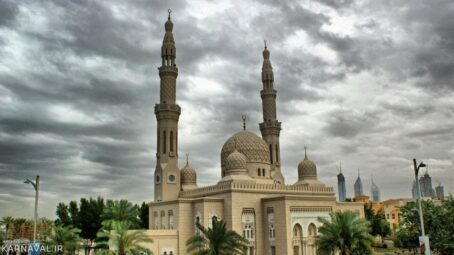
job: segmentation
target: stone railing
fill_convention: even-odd
[[[321,195],[334,193],[332,187],[319,186],[299,185],[286,185],[274,184],[252,183],[230,182],[228,183],[222,183],[210,186],[202,187],[197,189],[185,191],[181,191],[180,194],[181,197],[193,197],[210,195],[227,191],[253,191],[273,193],[300,194],[312,194],[317,193]]]

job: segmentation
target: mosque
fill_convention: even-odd
[[[244,254],[250,255],[279,254],[316,255],[315,239],[319,225],[318,217],[329,217],[330,212],[338,210],[350,210],[357,211],[364,217],[363,204],[337,202],[333,188],[326,186],[318,180],[316,166],[305,152],[304,159],[297,165],[298,181],[285,180],[282,174],[279,136],[282,123],[278,121],[276,111],[276,90],[274,86],[274,76],[270,58],[270,53],[265,44],[261,76],[263,85],[260,95],[262,100],[263,122],[259,124],[261,136],[244,129],[230,136],[221,149],[220,181],[210,186],[199,187],[197,183],[197,171],[187,162],[181,169],[178,165],[178,123],[181,109],[176,100],[176,83],[178,72],[176,61],[176,48],[173,32],[173,24],[170,15],[165,25],[165,33],[161,50],[162,64],[159,68],[160,84],[160,102],[154,106],[157,120],[157,141],[156,166],[154,176],[154,202],[149,203],[149,229],[146,233],[154,241],[147,247],[156,255],[179,255],[188,254],[186,250],[186,241],[197,233],[195,226],[197,222],[207,227],[211,225],[213,217],[224,220],[229,228],[244,236],[250,243]]]

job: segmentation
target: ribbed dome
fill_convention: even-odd
[[[301,180],[316,179],[317,177],[317,171],[315,163],[308,159],[307,155],[306,153],[304,160],[299,163],[298,168],[298,179]]]
[[[189,184],[196,183],[197,179],[197,175],[195,169],[187,163],[186,164],[181,170],[181,180],[182,184]]]
[[[233,151],[227,158],[225,163],[225,167],[227,171],[233,169],[245,169],[246,171],[247,165],[247,160],[245,156],[241,153],[236,150]]]
[[[251,132],[247,131],[240,131],[229,138],[225,143],[222,148],[221,153],[221,167],[225,169],[226,163],[226,159],[235,149],[246,157],[247,163],[251,162],[270,163],[270,158],[268,146],[264,140],[255,134]]]

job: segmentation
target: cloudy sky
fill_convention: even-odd
[[[281,143],[283,170],[287,183],[296,182],[297,165],[304,155],[303,147],[307,144],[309,157],[317,164],[319,178],[328,185],[336,187],[337,164],[342,161],[349,197],[359,168],[368,194],[371,174],[381,189],[383,198],[411,197],[412,157],[427,163],[435,186],[438,180],[445,186],[445,193],[454,191],[454,27],[453,1],[394,0],[382,1],[321,0],[317,1],[148,1],[144,0],[124,1],[25,1],[1,0],[0,8],[0,215],[32,217],[34,193],[32,187],[23,183],[24,179],[41,175],[40,215],[53,218],[57,202],[98,195],[114,199],[125,198],[135,202],[152,201],[156,145],[156,121],[153,108],[158,99],[160,51],[168,9],[172,8],[179,74],[177,85],[177,100],[182,109],[180,120],[180,155],[190,153],[190,162],[198,171],[199,185],[211,185],[220,178],[220,151],[224,141],[242,128],[241,115],[248,115],[248,129],[259,134],[258,124],[261,120],[260,81],[263,41],[267,40],[275,75],[275,86],[278,91],[278,119],[282,122]]]

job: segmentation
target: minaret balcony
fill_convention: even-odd
[[[266,96],[271,96],[276,97],[277,91],[274,89],[268,89],[264,90],[261,90],[260,93],[262,97],[262,98]]]
[[[173,66],[168,65],[164,65],[158,68],[160,77],[161,76],[164,75],[172,75],[176,77],[178,74],[178,69],[175,65]]]
[[[179,105],[175,104],[156,104],[155,107],[155,114],[158,120],[163,119],[173,119],[178,120],[181,113],[181,109]]]
[[[281,122],[280,122],[277,120],[270,120],[263,122],[259,124],[260,128],[260,129],[271,128],[278,128],[280,131],[281,127]]]

